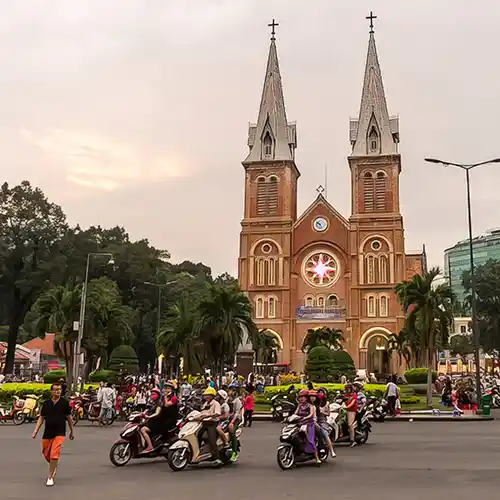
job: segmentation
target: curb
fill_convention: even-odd
[[[418,414],[414,415],[410,414],[403,414],[397,417],[386,417],[385,421],[379,423],[392,422],[410,422],[408,421],[417,422],[477,422],[494,421],[494,416],[479,416],[475,415],[469,416],[454,417],[451,415],[426,415]],[[253,420],[258,421],[275,421],[270,413],[259,413],[253,415]]]

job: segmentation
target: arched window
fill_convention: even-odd
[[[273,156],[273,151],[272,153],[273,146],[273,142],[270,134],[268,130],[264,136],[262,143],[263,153],[263,158],[268,159],[272,158]]]
[[[314,298],[311,296],[307,296],[305,299],[305,303],[306,307],[313,307],[314,305]]]
[[[267,192],[268,184],[265,177],[259,177],[257,180],[257,215],[266,215],[267,211],[267,200],[268,196]]]
[[[381,295],[379,299],[379,315],[382,317],[387,317],[388,315],[388,297],[384,295]]]
[[[263,281],[266,285],[270,283],[270,263],[268,259],[264,259],[264,274]]]
[[[381,171],[377,173],[375,180],[375,209],[377,212],[386,211],[387,209],[387,205],[386,201],[387,195],[387,177],[385,173]]]
[[[256,303],[255,312],[256,318],[263,318],[264,316],[264,299],[261,297],[257,297],[256,299]]]
[[[365,274],[366,278],[366,283],[368,284],[372,284],[376,282],[375,265],[375,258],[373,255],[369,255],[365,257],[365,261],[366,265],[365,264],[366,272]]]
[[[364,173],[363,178],[363,187],[364,209],[365,212],[374,212],[374,181],[373,174],[369,171]]]
[[[275,285],[276,283],[276,261],[274,258],[270,258],[269,261],[269,275],[268,284],[271,285]]]
[[[269,177],[268,184],[268,215],[276,215],[278,207],[278,179],[275,175]]]
[[[323,296],[318,296],[316,302],[318,307],[324,307],[325,303],[325,300]]]
[[[371,295],[367,297],[367,316],[370,317],[375,317],[376,315],[375,296]]]
[[[275,318],[276,312],[276,302],[275,298],[271,297],[268,300],[268,317],[271,318]]]
[[[256,260],[256,279],[255,281],[258,286],[260,286],[264,285],[265,281],[264,280],[264,259],[260,258]]]
[[[333,295],[329,295],[327,301],[328,306],[332,307],[338,305],[338,298],[337,296],[332,294]]]
[[[388,259],[386,255],[380,255],[378,259],[379,263],[379,282],[382,283],[387,283],[389,282],[388,275]]]
[[[375,126],[372,126],[371,130],[370,130],[368,138],[369,150],[370,153],[378,153],[380,148],[379,147],[379,136]]]

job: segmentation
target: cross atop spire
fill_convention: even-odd
[[[365,18],[368,20],[370,20],[370,29],[369,33],[372,34],[374,33],[374,27],[373,20],[378,18],[376,17],[378,16],[374,16],[372,11],[370,11],[370,15]]]
[[[268,27],[271,27],[271,40],[275,40],[275,27],[279,26],[279,23],[276,23],[274,18],[273,17],[272,23],[268,24]]]
[[[279,25],[274,21],[268,25],[272,28],[272,33],[261,101],[257,123],[249,126],[248,144],[250,148],[250,152],[244,163],[267,161],[286,160],[294,161],[296,142],[296,124],[289,124],[287,120],[275,38],[275,27]]]

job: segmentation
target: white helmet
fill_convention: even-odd
[[[220,389],[217,393],[221,398],[224,402],[225,401],[228,399],[228,395],[226,391],[222,389]]]

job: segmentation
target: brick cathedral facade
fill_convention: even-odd
[[[350,138],[352,149],[348,162],[351,172],[351,214],[348,219],[338,212],[321,193],[301,215],[297,215],[297,187],[300,173],[295,161],[297,142],[297,126],[287,120],[275,40],[272,36],[261,102],[257,123],[250,125],[248,137],[249,155],[243,162],[245,173],[244,213],[240,238],[239,279],[241,287],[249,296],[254,306],[254,317],[258,326],[276,337],[280,346],[279,362],[289,364],[292,370],[301,371],[305,360],[301,347],[308,329],[324,326],[341,329],[345,338],[344,347],[351,355],[357,368],[383,373],[401,370],[394,361],[390,362],[387,353],[387,340],[392,333],[398,333],[404,324],[404,315],[393,292],[395,284],[425,269],[425,251],[415,254],[405,254],[403,218],[400,212],[399,185],[401,158],[398,152],[399,134],[399,118],[389,117],[374,37],[371,31],[369,41],[359,118],[350,121]]]

